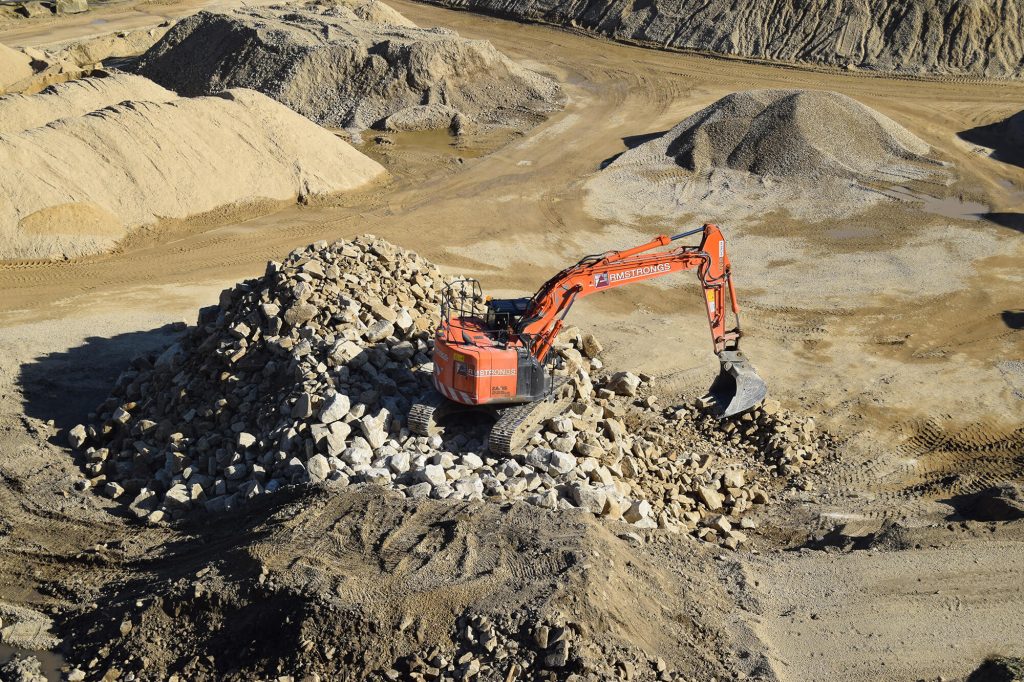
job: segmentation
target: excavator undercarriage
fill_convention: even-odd
[[[488,448],[491,453],[505,457],[523,450],[533,436],[547,420],[564,412],[572,401],[572,395],[564,381],[564,377],[560,377],[560,388],[551,390],[549,394],[537,400],[518,404],[470,406],[448,400],[435,392],[423,402],[415,404],[410,411],[408,423],[412,433],[426,436],[440,433],[443,425],[449,418],[469,412],[477,413],[493,422],[488,439]]]

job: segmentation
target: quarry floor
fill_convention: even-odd
[[[648,234],[681,231],[701,223],[609,226],[586,213],[584,183],[606,160],[732,91],[766,87],[828,89],[843,92],[891,117],[934,146],[962,178],[933,202],[878,210],[847,224],[803,224],[779,214],[752,226],[721,225],[730,241],[748,336],[744,346],[778,400],[815,417],[841,440],[840,455],[819,469],[814,490],[797,494],[763,523],[757,551],[734,554],[726,570],[709,560],[693,570],[730,572],[739,586],[720,626],[738,643],[766,657],[779,680],[877,680],[964,679],[991,654],[1024,656],[1024,532],[1017,523],[948,522],[954,499],[1024,473],[1024,169],[996,161],[956,137],[956,133],[1015,113],[1024,99],[1024,84],[884,78],[862,73],[836,73],[646,50],[548,29],[396,0],[390,4],[419,24],[450,26],[466,37],[488,39],[509,56],[560,80],[571,98],[565,111],[508,142],[454,145],[438,135],[401,135],[385,147],[368,135],[359,147],[385,164],[395,177],[390,184],[331,206],[252,209],[248,214],[214,216],[142,234],[116,253],[68,262],[0,264],[0,526],[0,601],[49,605],[54,596],[38,591],[71,571],[90,571],[70,559],[102,542],[130,536],[147,546],[175,541],[174,531],[136,529],[103,500],[71,491],[77,472],[60,432],[85,418],[132,355],[167,342],[171,322],[194,322],[195,311],[235,281],[261,273],[266,262],[313,241],[371,232],[424,255],[449,271],[477,276],[490,293],[531,292],[553,272],[585,254],[637,244]],[[607,364],[652,374],[666,402],[698,394],[715,371],[694,281],[627,287],[577,304],[572,321],[605,341]],[[0,41],[23,45],[141,26],[199,7],[193,2],[106,8],[99,24],[85,18],[0,29]],[[899,550],[832,548],[814,539],[842,521],[872,528],[895,522],[904,530]],[[868,287],[872,272],[858,267],[865,252],[893,254],[903,275]],[[953,230],[978,247],[977,257],[941,258],[926,246]],[[778,267],[793,276],[768,289],[743,271]],[[758,236],[759,250],[743,247],[744,234]]]

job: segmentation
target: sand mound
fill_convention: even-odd
[[[31,77],[33,73],[30,58],[21,51],[15,50],[0,43],[0,95],[16,87],[21,82]]]
[[[785,207],[793,214],[819,218],[852,213],[885,199],[888,186],[928,177],[938,168],[924,157],[930,147],[890,119],[843,95],[830,92],[789,90],[762,90],[731,94],[686,119],[664,135],[622,154],[589,184],[588,205],[599,214],[618,217],[632,205],[643,206],[648,215],[674,215],[687,211],[722,219],[767,212]]]
[[[386,127],[390,116],[398,116],[402,128],[464,128],[469,125],[512,127],[532,123],[558,106],[562,98],[557,84],[508,60],[486,41],[466,40],[447,29],[420,29],[412,26],[392,10],[385,11],[378,2],[352,8],[336,4],[323,12],[285,8],[242,9],[226,13],[201,12],[179,22],[143,57],[139,72],[184,95],[210,94],[229,87],[247,87],[263,92],[322,125],[350,128]],[[409,110],[426,105],[435,107],[430,113]]]
[[[0,173],[0,258],[34,258],[83,255],[109,249],[133,229],[167,219],[179,219],[223,207],[267,200],[280,201],[331,194],[356,189],[383,175],[384,169],[333,135],[259,93],[237,89],[216,97],[180,99],[169,102],[126,101],[82,116],[62,119],[43,127],[0,135],[0,167],[20,169],[17,174]]]
[[[968,141],[992,149],[992,155],[995,159],[1024,167],[1024,110],[1003,120],[961,132],[959,136]]]
[[[177,95],[140,76],[120,73],[80,79],[48,87],[39,94],[30,96],[15,94],[0,98],[0,133],[14,133],[41,126],[60,119],[80,116],[128,100],[141,100],[155,102],[165,102],[177,99]]]
[[[990,2],[962,2],[958,0],[920,0],[912,2],[885,0],[752,0],[743,3],[729,0],[605,0],[601,2],[552,2],[548,0],[427,0],[438,4],[587,30],[621,40],[666,47],[789,62],[807,62],[839,67],[856,67],[896,73],[956,75],[1018,79],[1024,71],[1024,38],[1021,33],[1024,11],[1022,0],[994,0]]]

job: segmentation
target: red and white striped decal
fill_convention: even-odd
[[[435,380],[435,387],[447,398],[454,401],[469,405],[474,404],[474,400],[470,394],[449,387],[439,380]]]

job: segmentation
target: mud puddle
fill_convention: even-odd
[[[37,659],[41,664],[40,671],[48,680],[58,680],[62,679],[61,669],[65,664],[63,656],[51,651],[38,651],[23,649],[0,643],[0,667],[16,656],[26,657],[31,656]]]

